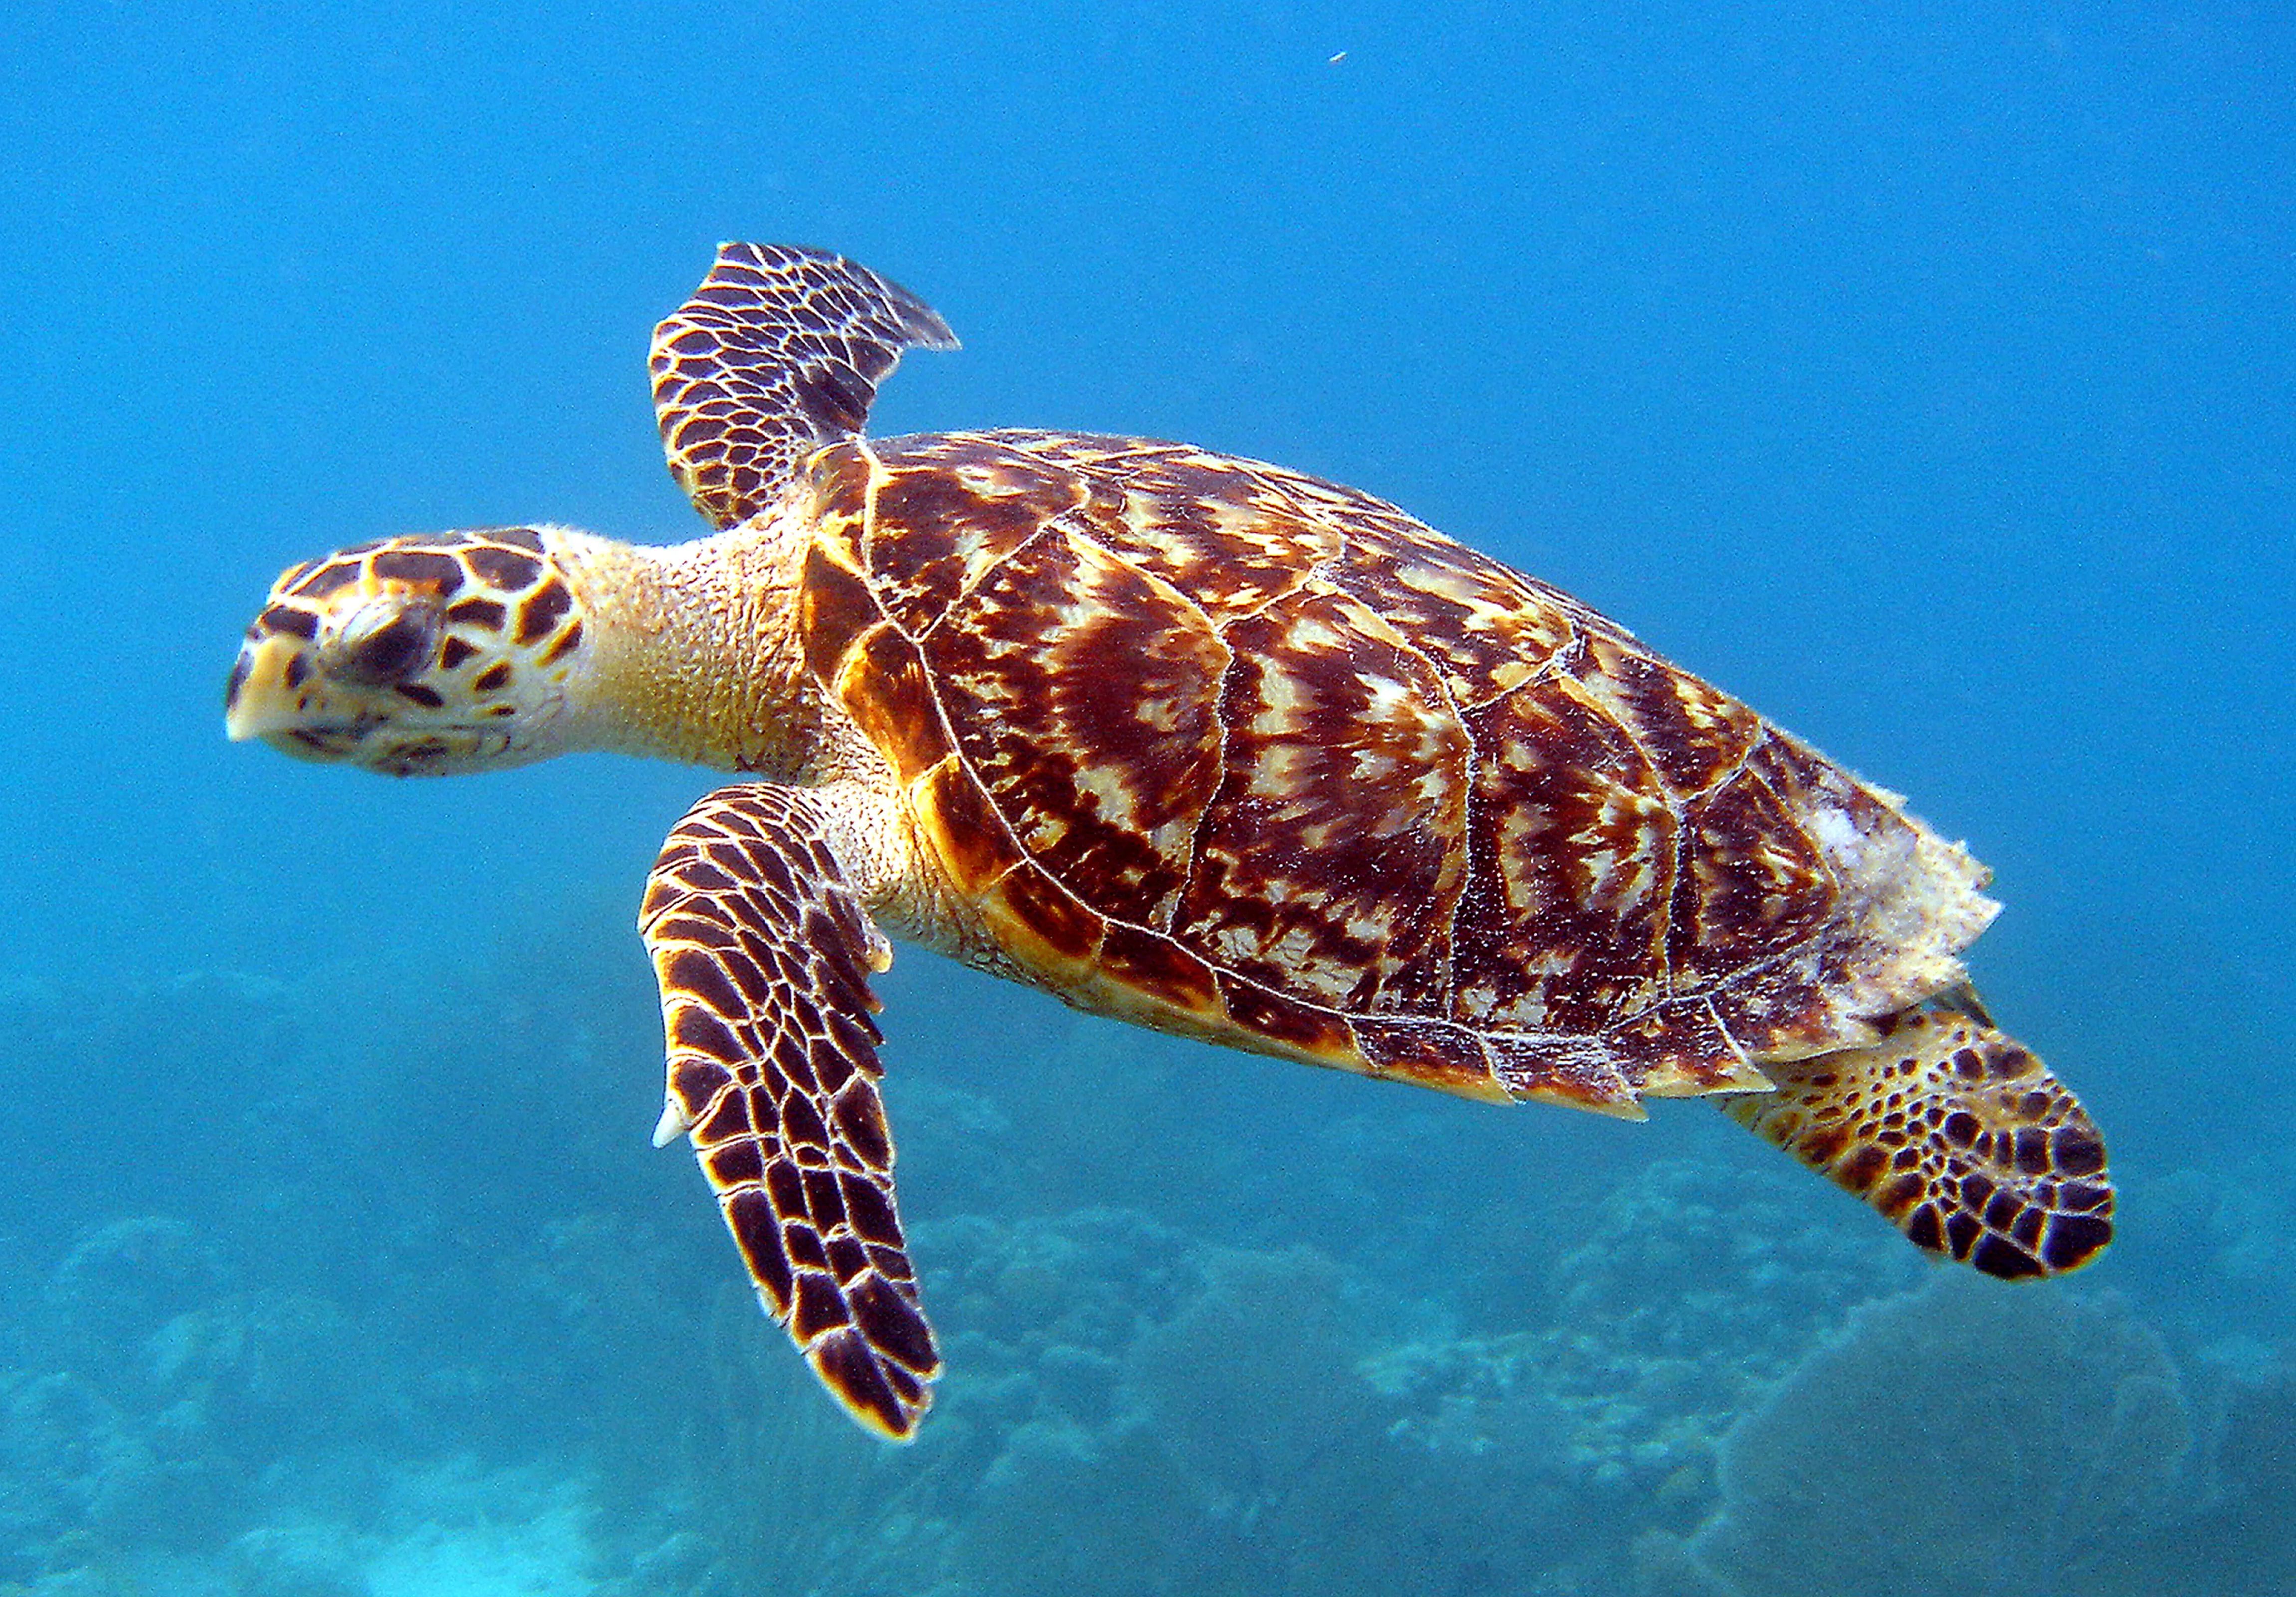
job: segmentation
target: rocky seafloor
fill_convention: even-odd
[[[2257,1171],[2123,1168],[2127,1228],[2109,1263],[2067,1283],[2013,1287],[1926,1265],[1879,1222],[1695,1105],[1664,1105],[1644,1127],[1498,1110],[1197,1049],[1091,1022],[909,955],[889,980],[889,1085],[913,1244],[950,1372],[920,1441],[890,1448],[854,1430],[752,1306],[690,1160],[646,1148],[660,1080],[647,973],[604,913],[416,989],[377,958],[282,980],[218,973],[95,988],[27,979],[0,990],[12,1178],[0,1201],[0,1584],[5,1597],[560,1593],[578,1597],[988,1597],[1034,1593],[1774,1594],[2030,1593],[2038,1577],[2087,1593],[2284,1593],[2296,1541],[2296,1306],[2275,1257],[2293,1204]]]

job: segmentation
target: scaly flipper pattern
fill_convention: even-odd
[[[1895,1016],[1888,1036],[1872,1044],[1760,1066],[1775,1084],[1775,1093],[1718,1095],[1724,1112],[1867,1201],[1919,1245],[2002,1278],[2055,1274],[2082,1265],[2110,1241],[2114,1199],[2102,1137],[2076,1098],[2034,1054],[1991,1026],[1972,996]]]
[[[686,1132],[767,1312],[789,1331],[824,1384],[864,1424],[897,1439],[910,1435],[929,1402],[940,1361],[922,1310],[895,1206],[892,1149],[878,1093],[877,1030],[867,977],[890,962],[890,948],[840,872],[812,794],[775,785],[743,782],[705,796],[671,832],[650,878],[639,922],[660,980],[668,1055],[667,1101],[657,1144]]]
[[[733,526],[771,503],[791,479],[800,462],[823,445],[858,434],[880,382],[894,369],[905,347],[954,349],[957,342],[944,321],[917,297],[858,264],[834,254],[796,247],[735,242],[721,245],[714,266],[693,299],[657,327],[649,356],[656,409],[670,470],[702,514],[720,527]]]

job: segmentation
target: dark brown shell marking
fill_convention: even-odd
[[[916,792],[952,878],[1022,964],[1076,1001],[1178,1029],[1482,1095],[1546,1096],[1624,1110],[1636,1094],[1759,1085],[1746,1057],[1802,1052],[1862,1035],[1830,988],[1852,966],[1895,956],[1864,946],[1835,858],[1811,826],[1820,808],[1870,857],[1909,856],[1913,830],[1890,804],[1573,599],[1449,541],[1382,501],[1276,468],[1136,439],[976,432],[832,446],[812,464],[819,536],[808,577],[808,658]]]

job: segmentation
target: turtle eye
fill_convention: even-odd
[[[378,685],[400,682],[426,667],[434,657],[440,627],[433,606],[395,604],[388,608],[373,607],[353,617],[339,641],[332,666],[336,674],[355,681]]]

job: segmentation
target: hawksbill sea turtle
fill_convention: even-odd
[[[639,921],[660,986],[668,1078],[656,1144],[688,1136],[764,1305],[858,1421],[891,1437],[913,1433],[941,1367],[898,1218],[870,984],[896,934],[1091,1011],[1176,1034],[1491,1101],[1538,1100],[1636,1118],[1642,1097],[1700,1095],[1877,1208],[1918,1245],[1999,1276],[2047,1275],[2082,1265],[2110,1240],[2113,1197],[2100,1136],[2072,1093],[1987,1016],[1957,956],[1995,915],[1982,868],[1876,789],[1644,646],[1614,622],[1363,493],[1276,467],[1163,441],[1025,430],[863,438],[868,405],[906,347],[955,348],[944,322],[914,294],[833,253],[736,242],[652,340],[653,396],[671,470],[717,533],[673,548],[638,547],[554,525],[467,529],[366,542],[284,573],[249,631],[227,681],[226,730],[299,757],[403,775],[496,769],[578,749],[611,749],[738,772],[677,823],[650,874]]]

